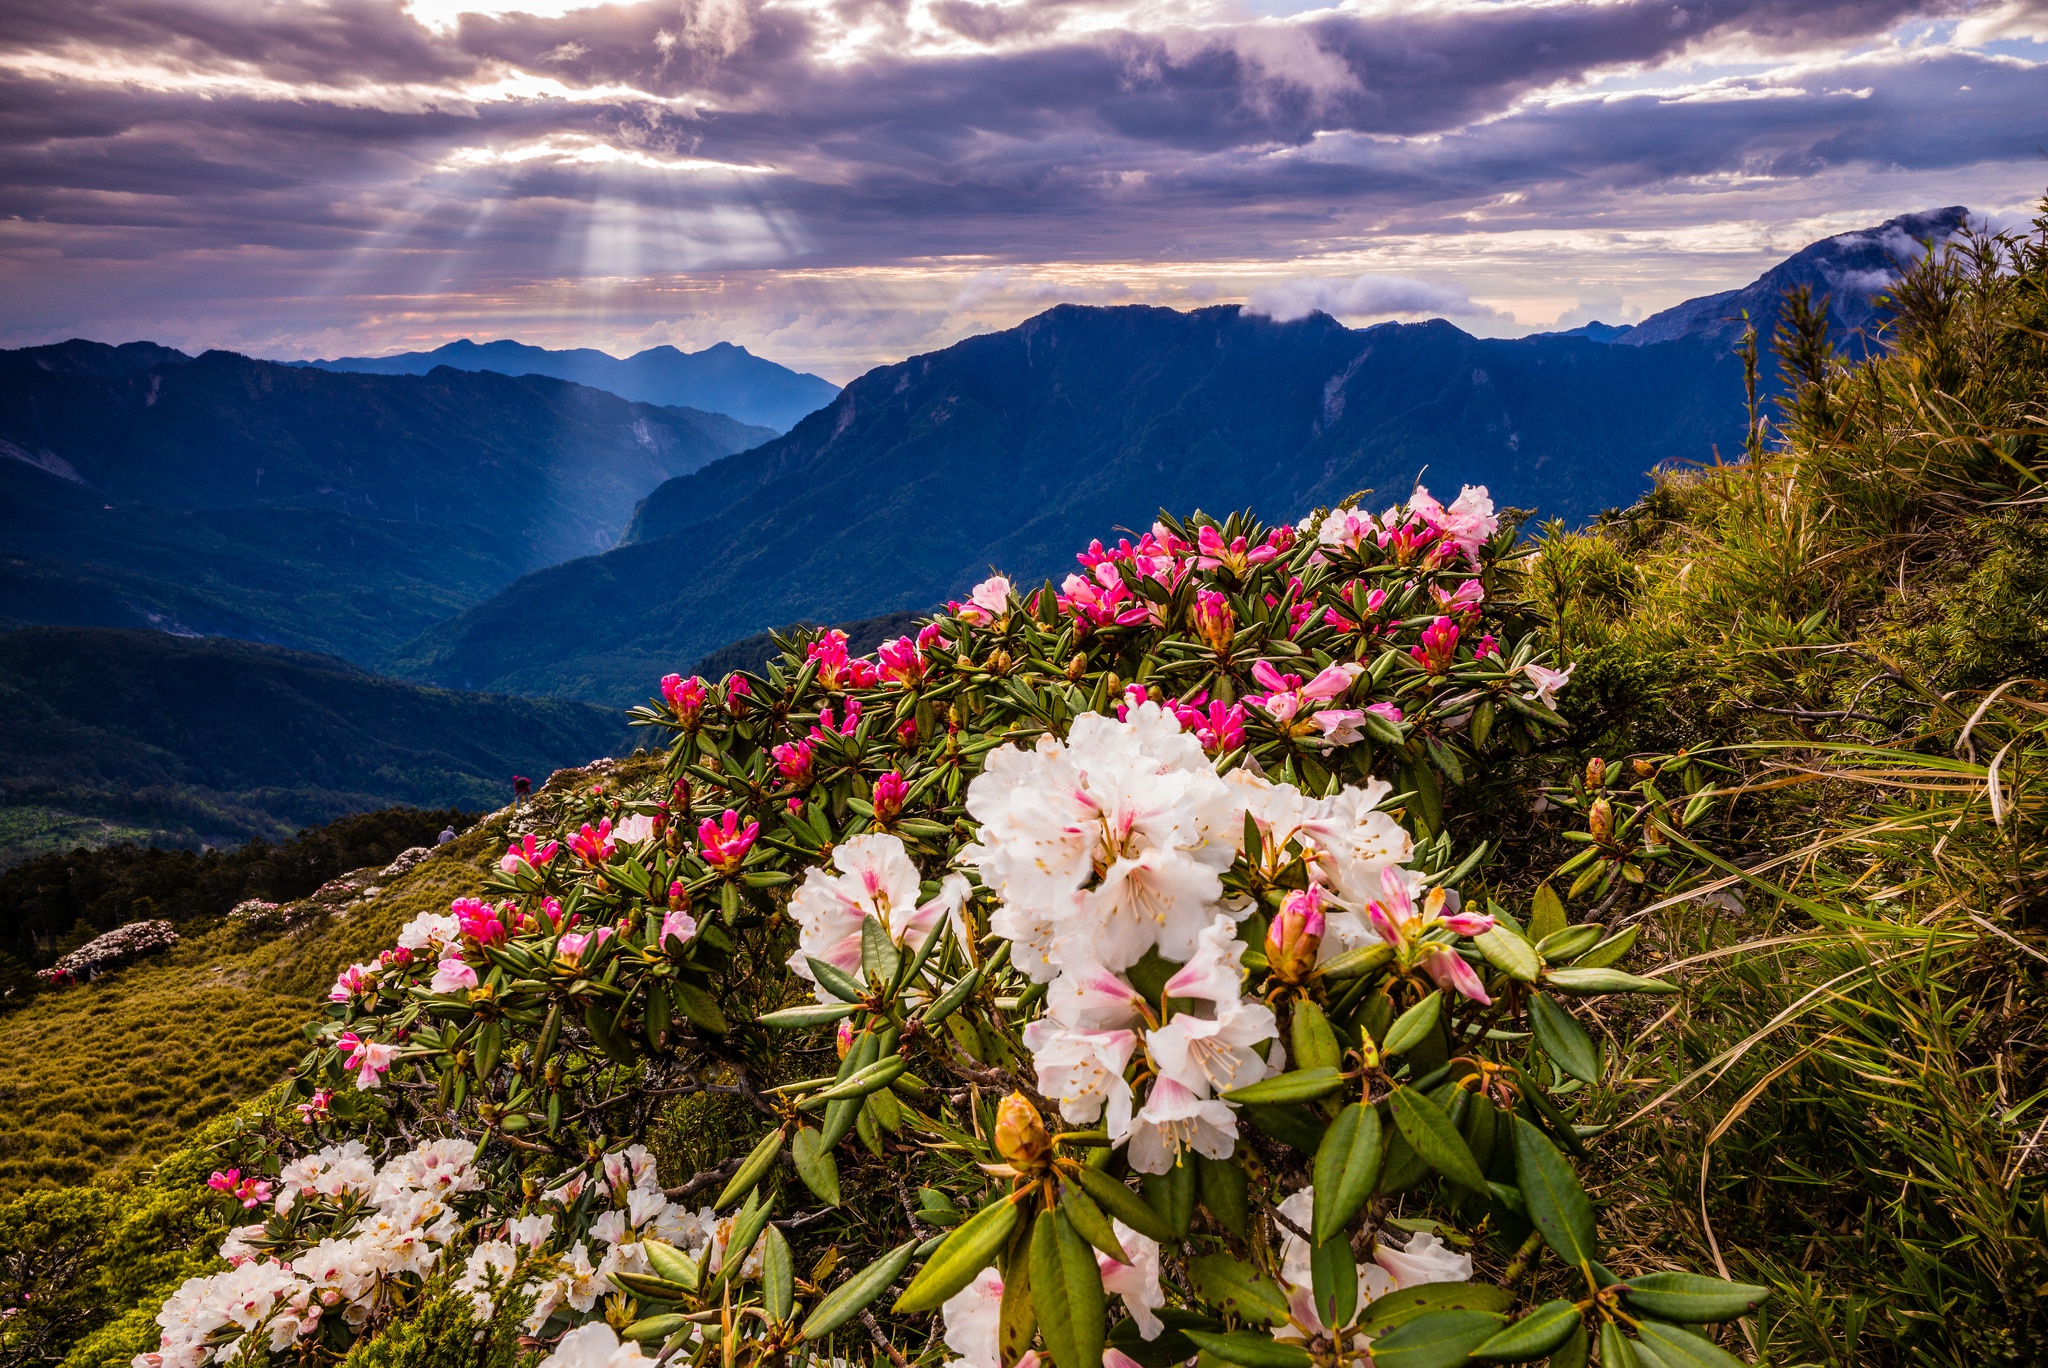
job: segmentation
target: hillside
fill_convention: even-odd
[[[1364,488],[1383,498],[1405,494],[1419,474],[1453,495],[1460,483],[1488,484],[1496,500],[1578,520],[1639,495],[1652,465],[1734,449],[1742,439],[1739,365],[1719,348],[1691,342],[1628,350],[1579,339],[1480,340],[1442,322],[1351,330],[1320,314],[1284,325],[1227,306],[1196,311],[1060,306],[1017,327],[868,373],[783,438],[660,487],[644,501],[620,550],[541,571],[427,635],[394,661],[398,672],[438,683],[621,701],[642,695],[650,679],[721,644],[791,620],[831,621],[923,606],[959,595],[996,565],[1027,581],[1071,571],[1073,548],[1119,528],[1147,527],[1159,507],[1254,508],[1277,519]],[[910,525],[932,530],[910,542],[901,533]]]
[[[459,694],[378,678],[337,659],[230,640],[180,638],[156,632],[38,627],[0,636],[0,766],[0,858],[19,858],[110,824],[120,833],[176,845],[280,837],[299,827],[398,804],[486,810],[506,799],[514,772],[537,777],[629,746],[624,719],[616,712],[575,703]]]
[[[119,348],[79,342],[0,354],[0,622],[163,627],[333,650],[364,664],[527,571],[613,544],[639,498],[664,480],[773,435],[717,414],[641,404],[560,380],[442,370],[424,377],[327,374],[213,351],[193,360],[146,343]]]
[[[571,381],[643,402],[708,410],[784,433],[803,417],[829,403],[839,388],[815,375],[793,371],[725,341],[691,353],[664,344],[621,359],[590,348],[551,350],[504,339],[480,344],[464,338],[434,349],[373,357],[350,357],[294,363],[330,371],[425,375],[438,366],[511,375],[542,375]]]

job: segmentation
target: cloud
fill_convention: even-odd
[[[1463,290],[1398,276],[1366,274],[1352,279],[1302,278],[1287,280],[1253,290],[1245,310],[1285,323],[1319,311],[1344,319],[1376,319],[1417,315],[1488,319],[1505,317],[1499,311],[1470,299]]]

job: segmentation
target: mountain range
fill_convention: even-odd
[[[832,400],[839,388],[815,375],[800,373],[749,353],[744,347],[722,341],[692,354],[664,344],[622,359],[594,349],[550,350],[505,339],[481,344],[464,339],[434,349],[374,357],[353,357],[293,363],[331,371],[422,376],[441,366],[509,375],[540,375],[571,381],[646,403],[711,410],[782,432]]]
[[[561,380],[439,369],[423,377],[343,374],[285,366],[215,350],[194,358],[150,344],[69,343],[0,354],[0,628],[42,623],[147,627],[191,635],[225,635],[335,652],[374,665],[402,643],[532,570],[615,544],[638,500],[662,481],[775,435],[718,413],[645,404]]]

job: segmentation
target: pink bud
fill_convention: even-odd
[[[1325,927],[1325,916],[1322,910],[1323,894],[1321,887],[1312,887],[1289,893],[1267,931],[1266,952],[1270,972],[1283,983],[1296,983],[1306,978],[1316,961]]]
[[[891,770],[879,777],[873,786],[872,801],[876,822],[885,824],[893,820],[902,810],[908,795],[908,786],[901,774]]]
[[[843,1060],[851,1048],[854,1038],[854,1028],[850,1018],[845,1018],[838,1023],[835,1035],[835,1043],[838,1056]]]

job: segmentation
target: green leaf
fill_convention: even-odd
[[[714,1203],[714,1209],[723,1209],[752,1190],[767,1173],[780,1153],[786,1137],[786,1131],[779,1127],[759,1141]]]
[[[1587,1271],[1597,1256],[1594,1212],[1576,1172],[1538,1128],[1518,1114],[1513,1120],[1517,1188],[1521,1189],[1530,1219],[1554,1251],[1570,1266]]]
[[[771,1225],[766,1232],[762,1270],[764,1308],[775,1323],[780,1324],[790,1319],[794,1304],[794,1275],[792,1254],[785,1237],[779,1229]]]
[[[1244,1332],[1217,1333],[1189,1329],[1182,1333],[1208,1356],[1226,1363],[1242,1365],[1246,1368],[1309,1368],[1313,1361],[1305,1348],[1298,1344],[1283,1343],[1268,1336]]]
[[[1079,1184],[1107,1214],[1139,1233],[1157,1241],[1169,1241],[1179,1238],[1167,1221],[1140,1197],[1121,1182],[1098,1170],[1084,1166],[1078,1173]]]
[[[1377,970],[1391,961],[1394,953],[1393,946],[1383,943],[1377,943],[1341,953],[1319,966],[1317,971],[1324,979],[1333,981],[1359,977]]]
[[[1740,1360],[1710,1341],[1683,1328],[1652,1319],[1645,1319],[1638,1323],[1637,1331],[1640,1341],[1636,1351],[1639,1359],[1654,1358],[1657,1368],[1742,1368]]]
[[[1324,1068],[1336,1069],[1341,1063],[1342,1051],[1336,1036],[1321,1008],[1312,1001],[1304,999],[1295,1004],[1290,1025],[1290,1042],[1294,1062],[1299,1070],[1310,1070]]]
[[[678,1302],[687,1297],[692,1287],[663,1278],[645,1275],[617,1272],[607,1276],[614,1282],[641,1299],[660,1302]],[[691,1274],[694,1278],[694,1265]]]
[[[1255,1325],[1277,1325],[1286,1321],[1290,1312],[1287,1295],[1273,1278],[1227,1253],[1217,1252],[1191,1259],[1187,1267],[1193,1290],[1209,1305]]]
[[[1100,1207],[1078,1185],[1062,1179],[1060,1204],[1077,1231],[1090,1245],[1119,1263],[1130,1264],[1132,1259],[1115,1236],[1113,1224]]]
[[[1382,1335],[1424,1313],[1445,1310],[1479,1310],[1503,1315],[1514,1302],[1513,1293],[1496,1285],[1477,1283],[1431,1283],[1392,1292],[1374,1300],[1359,1320],[1359,1330],[1370,1335]]]
[[[1389,1057],[1400,1055],[1420,1044],[1437,1026],[1443,1003],[1443,996],[1440,989],[1429,994],[1401,1014],[1388,1029],[1382,1043],[1382,1053]]]
[[[919,1241],[913,1239],[904,1243],[839,1286],[815,1307],[803,1324],[800,1334],[802,1341],[812,1341],[830,1333],[852,1318],[885,1290],[906,1267]]]
[[[1490,964],[1518,982],[1534,982],[1544,966],[1534,948],[1526,939],[1503,923],[1473,938],[1473,942]]]
[[[1592,1342],[1582,1319],[1559,1347],[1550,1354],[1548,1368],[1588,1368]]]
[[[1565,1342],[1582,1324],[1581,1313],[1570,1299],[1557,1299],[1539,1306],[1471,1350],[1471,1357],[1501,1362],[1525,1362],[1546,1357]]]
[[[1600,968],[1609,966],[1622,959],[1633,946],[1640,932],[1640,925],[1628,928],[1600,942],[1575,960],[1573,968]]]
[[[1455,1368],[1466,1363],[1472,1349],[1489,1339],[1506,1323],[1506,1317],[1496,1312],[1475,1309],[1426,1311],[1372,1341],[1373,1368]]]
[[[951,1233],[912,1280],[892,1309],[897,1315],[935,1310],[966,1286],[993,1261],[1017,1225],[1020,1216],[1017,1204],[1006,1194],[992,1201]]]
[[[850,1004],[832,1003],[828,1004],[805,1004],[768,1013],[756,1019],[758,1024],[773,1029],[799,1029],[834,1023],[853,1014],[855,1008]]]
[[[813,1194],[829,1206],[838,1207],[841,1201],[840,1181],[835,1157],[830,1149],[824,1146],[822,1133],[813,1127],[801,1127],[791,1141],[792,1157],[799,1176]]]
[[[1313,1160],[1314,1213],[1312,1235],[1318,1245],[1335,1238],[1367,1200],[1378,1180],[1385,1154],[1381,1122],[1376,1108],[1360,1102],[1344,1108],[1326,1132]]]
[[[1145,1200],[1164,1223],[1170,1227],[1175,1239],[1185,1238],[1191,1221],[1195,1202],[1197,1182],[1190,1154],[1183,1154],[1176,1166],[1163,1175],[1146,1174],[1143,1181]]]
[[[1538,887],[1533,898],[1528,927],[1529,938],[1540,946],[1545,938],[1567,927],[1567,917],[1562,901],[1548,882]]]
[[[1598,942],[1601,934],[1601,926],[1591,923],[1562,927],[1539,941],[1536,946],[1538,953],[1551,963],[1561,963],[1579,956]]]
[[[1602,1368],[1660,1368],[1659,1365],[1642,1363],[1635,1351],[1635,1344],[1625,1336],[1618,1323],[1604,1320],[1599,1330],[1600,1361]]]
[[[836,966],[808,955],[806,961],[816,983],[845,1003],[859,1003],[866,995],[862,985]]]
[[[675,1003],[692,1024],[712,1034],[721,1035],[728,1033],[729,1026],[715,999],[704,989],[686,980],[678,979],[675,985]]]
[[[862,922],[861,934],[862,967],[865,975],[870,981],[886,987],[894,982],[901,965],[900,952],[887,931],[875,917],[865,917]]]
[[[1414,1150],[1429,1166],[1458,1185],[1482,1196],[1487,1192],[1486,1180],[1464,1140],[1444,1111],[1426,1096],[1402,1084],[1390,1096],[1395,1123]]]
[[[1573,1015],[1565,1008],[1541,993],[1531,993],[1529,1000],[1530,1023],[1537,1042],[1566,1075],[1591,1085],[1597,1085],[1601,1075],[1600,1057],[1594,1043]]]
[[[621,1336],[628,1341],[651,1342],[662,1340],[682,1329],[689,1324],[685,1314],[673,1313],[643,1318],[628,1325]]]
[[[768,1224],[773,1208],[773,1200],[763,1203],[757,1193],[751,1194],[733,1218],[727,1248],[751,1252]],[[736,1281],[746,1262],[744,1257],[727,1260],[705,1291],[707,1299],[715,1302],[718,1290],[730,1281]]]
[[[976,968],[959,980],[928,1007],[921,1018],[926,1027],[935,1026],[948,1017],[966,1002],[980,984],[983,973],[982,968]]]
[[[888,1086],[906,1071],[909,1062],[904,1056],[893,1054],[865,1066],[846,1078],[804,1099],[799,1105],[804,1108],[813,1108],[850,1099],[864,1098]]]
[[[1311,1254],[1311,1290],[1318,1317],[1326,1327],[1348,1325],[1357,1310],[1358,1282],[1357,1266],[1348,1239],[1339,1237],[1314,1245]]]
[[[1680,991],[1678,985],[1661,980],[1642,977],[1612,968],[1591,968],[1570,967],[1549,970],[1544,976],[1545,985],[1560,991],[1585,996],[1622,992],[1662,995],[1675,994]]]
[[[1630,1306],[1658,1319],[1687,1324],[1721,1322],[1743,1317],[1756,1309],[1771,1293],[1767,1287],[1738,1283],[1686,1272],[1657,1272],[1628,1279],[1623,1285]]]
[[[654,1272],[660,1279],[679,1285],[687,1291],[694,1291],[698,1283],[697,1261],[665,1242],[648,1239],[641,1242],[641,1246]]]
[[[1220,1094],[1226,1100],[1242,1104],[1274,1104],[1303,1101],[1322,1097],[1343,1087],[1343,1079],[1338,1069],[1326,1066],[1292,1071]]]
[[[1242,1238],[1250,1237],[1250,1208],[1247,1191],[1247,1175],[1240,1164],[1227,1160],[1212,1160],[1196,1154],[1194,1158],[1200,1199],[1218,1225],[1227,1232]]]
[[[1062,1211],[1056,1210],[1040,1212],[1034,1225],[1029,1252],[1032,1298],[1041,1333],[1056,1368],[1100,1368],[1106,1335],[1106,1299],[1096,1255]]]

